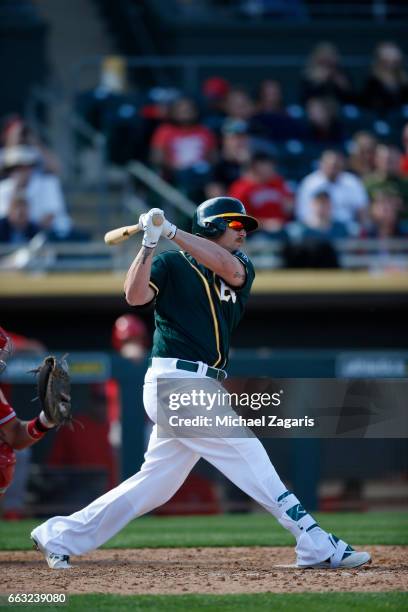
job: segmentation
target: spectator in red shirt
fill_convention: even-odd
[[[246,174],[231,185],[228,195],[241,200],[244,204],[248,214],[257,218],[261,229],[267,232],[279,231],[285,223],[289,220],[292,214],[293,200],[293,194],[283,178],[277,174],[273,158],[263,153],[258,153],[252,157]]]
[[[151,145],[151,160],[162,172],[165,178],[192,197],[194,197],[206,181],[210,166],[215,161],[216,153],[216,138],[210,129],[200,123],[198,119],[198,112],[195,104],[190,98],[180,98],[173,103],[170,113],[171,122],[160,125],[153,134]]]

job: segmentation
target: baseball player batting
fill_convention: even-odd
[[[112,537],[131,520],[148,512],[170,499],[182,484],[200,457],[204,458],[275,517],[296,539],[297,567],[352,568],[371,561],[368,552],[357,552],[347,543],[324,531],[303,507],[294,493],[288,490],[279,477],[260,441],[254,437],[233,438],[213,437],[160,438],[157,434],[157,378],[171,379],[194,378],[218,384],[225,380],[231,334],[243,315],[255,274],[252,263],[242,250],[246,235],[258,227],[256,219],[248,216],[242,203],[235,198],[219,197],[203,202],[194,214],[192,234],[181,230],[164,218],[162,210],[154,209],[141,216],[139,222],[144,232],[142,245],[125,278],[125,293],[128,304],[137,306],[154,302],[156,326],[150,365],[145,377],[144,404],[146,412],[155,424],[150,439],[144,462],[139,472],[83,509],[67,517],[55,516],[34,529],[31,536],[51,568],[69,568],[69,555],[80,555],[98,547]],[[177,244],[181,249],[168,251],[154,257],[154,251],[161,235]],[[163,225],[156,226],[151,219],[158,214],[163,215]]]
[[[69,377],[67,371],[57,361],[54,357],[48,356],[38,370],[38,391],[42,409],[39,415],[30,421],[24,422],[18,419],[14,410],[7,401],[0,388],[0,497],[3,495],[12,482],[16,460],[14,449],[20,450],[34,444],[44,437],[46,433],[64,420],[70,418]],[[7,359],[12,355],[12,342],[4,329],[0,327],[0,374],[4,371],[7,365]],[[59,380],[64,381],[61,387]]]

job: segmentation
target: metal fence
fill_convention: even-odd
[[[0,245],[0,271],[23,270],[34,272],[95,271],[126,271],[135,255],[135,243],[137,248],[141,240],[140,236],[114,247],[109,247],[101,240],[77,243],[71,242],[48,242],[44,234],[39,234],[26,245],[20,246]],[[408,270],[408,239],[353,239],[338,240],[333,243],[340,267],[347,270],[369,269],[373,271],[390,269],[404,271]],[[258,269],[268,270],[279,269],[284,265],[283,249],[284,243],[278,240],[257,239],[247,242],[246,251]],[[178,247],[167,241],[159,243],[158,251]]]

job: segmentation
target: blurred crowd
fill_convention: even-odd
[[[160,175],[195,202],[226,193],[243,201],[249,213],[260,219],[263,236],[279,238],[302,234],[332,238],[401,236],[406,233],[405,223],[408,209],[408,74],[405,70],[402,52],[393,42],[383,42],[375,50],[371,71],[358,89],[344,68],[337,49],[329,43],[320,43],[312,52],[301,75],[297,104],[287,104],[281,83],[274,79],[264,79],[254,93],[217,75],[204,80],[199,97],[191,97],[172,87],[153,88],[145,96],[129,87],[125,62],[119,57],[108,58],[102,67],[101,82],[95,90],[79,94],[76,110],[96,129],[106,133],[110,160],[119,165],[130,159],[138,159],[153,166]]]
[[[273,78],[262,80],[255,91],[215,75],[202,82],[200,95],[192,97],[173,87],[155,87],[144,93],[130,86],[125,61],[120,57],[108,57],[103,61],[99,86],[76,96],[76,110],[90,126],[106,135],[108,161],[115,166],[124,166],[130,159],[137,159],[151,166],[166,180],[196,203],[211,197],[226,194],[242,199],[248,213],[260,219],[261,230],[253,238],[327,241],[349,237],[370,238],[404,237],[408,232],[408,77],[401,48],[391,42],[383,42],[376,47],[370,72],[357,88],[344,68],[338,50],[331,43],[320,43],[313,50],[300,76],[298,99],[288,105],[281,83]],[[18,242],[30,238],[39,230],[47,231],[54,239],[73,239],[76,231],[66,210],[59,179],[61,165],[56,155],[38,139],[21,118],[12,116],[4,125],[2,135],[0,197],[0,241]]]
[[[62,166],[57,154],[45,144],[21,116],[13,115],[4,119],[0,136],[0,242],[17,246],[25,243],[39,233],[44,232],[49,240],[55,241],[64,240],[84,240],[88,238],[87,232],[75,228],[72,219],[68,214],[60,178]]]

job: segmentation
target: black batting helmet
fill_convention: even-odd
[[[205,201],[197,207],[193,217],[192,233],[207,238],[214,238],[220,236],[226,229],[229,221],[237,220],[241,222],[247,232],[251,232],[257,229],[258,223],[256,219],[246,214],[245,208],[241,201],[235,198],[229,197],[217,197]]]

